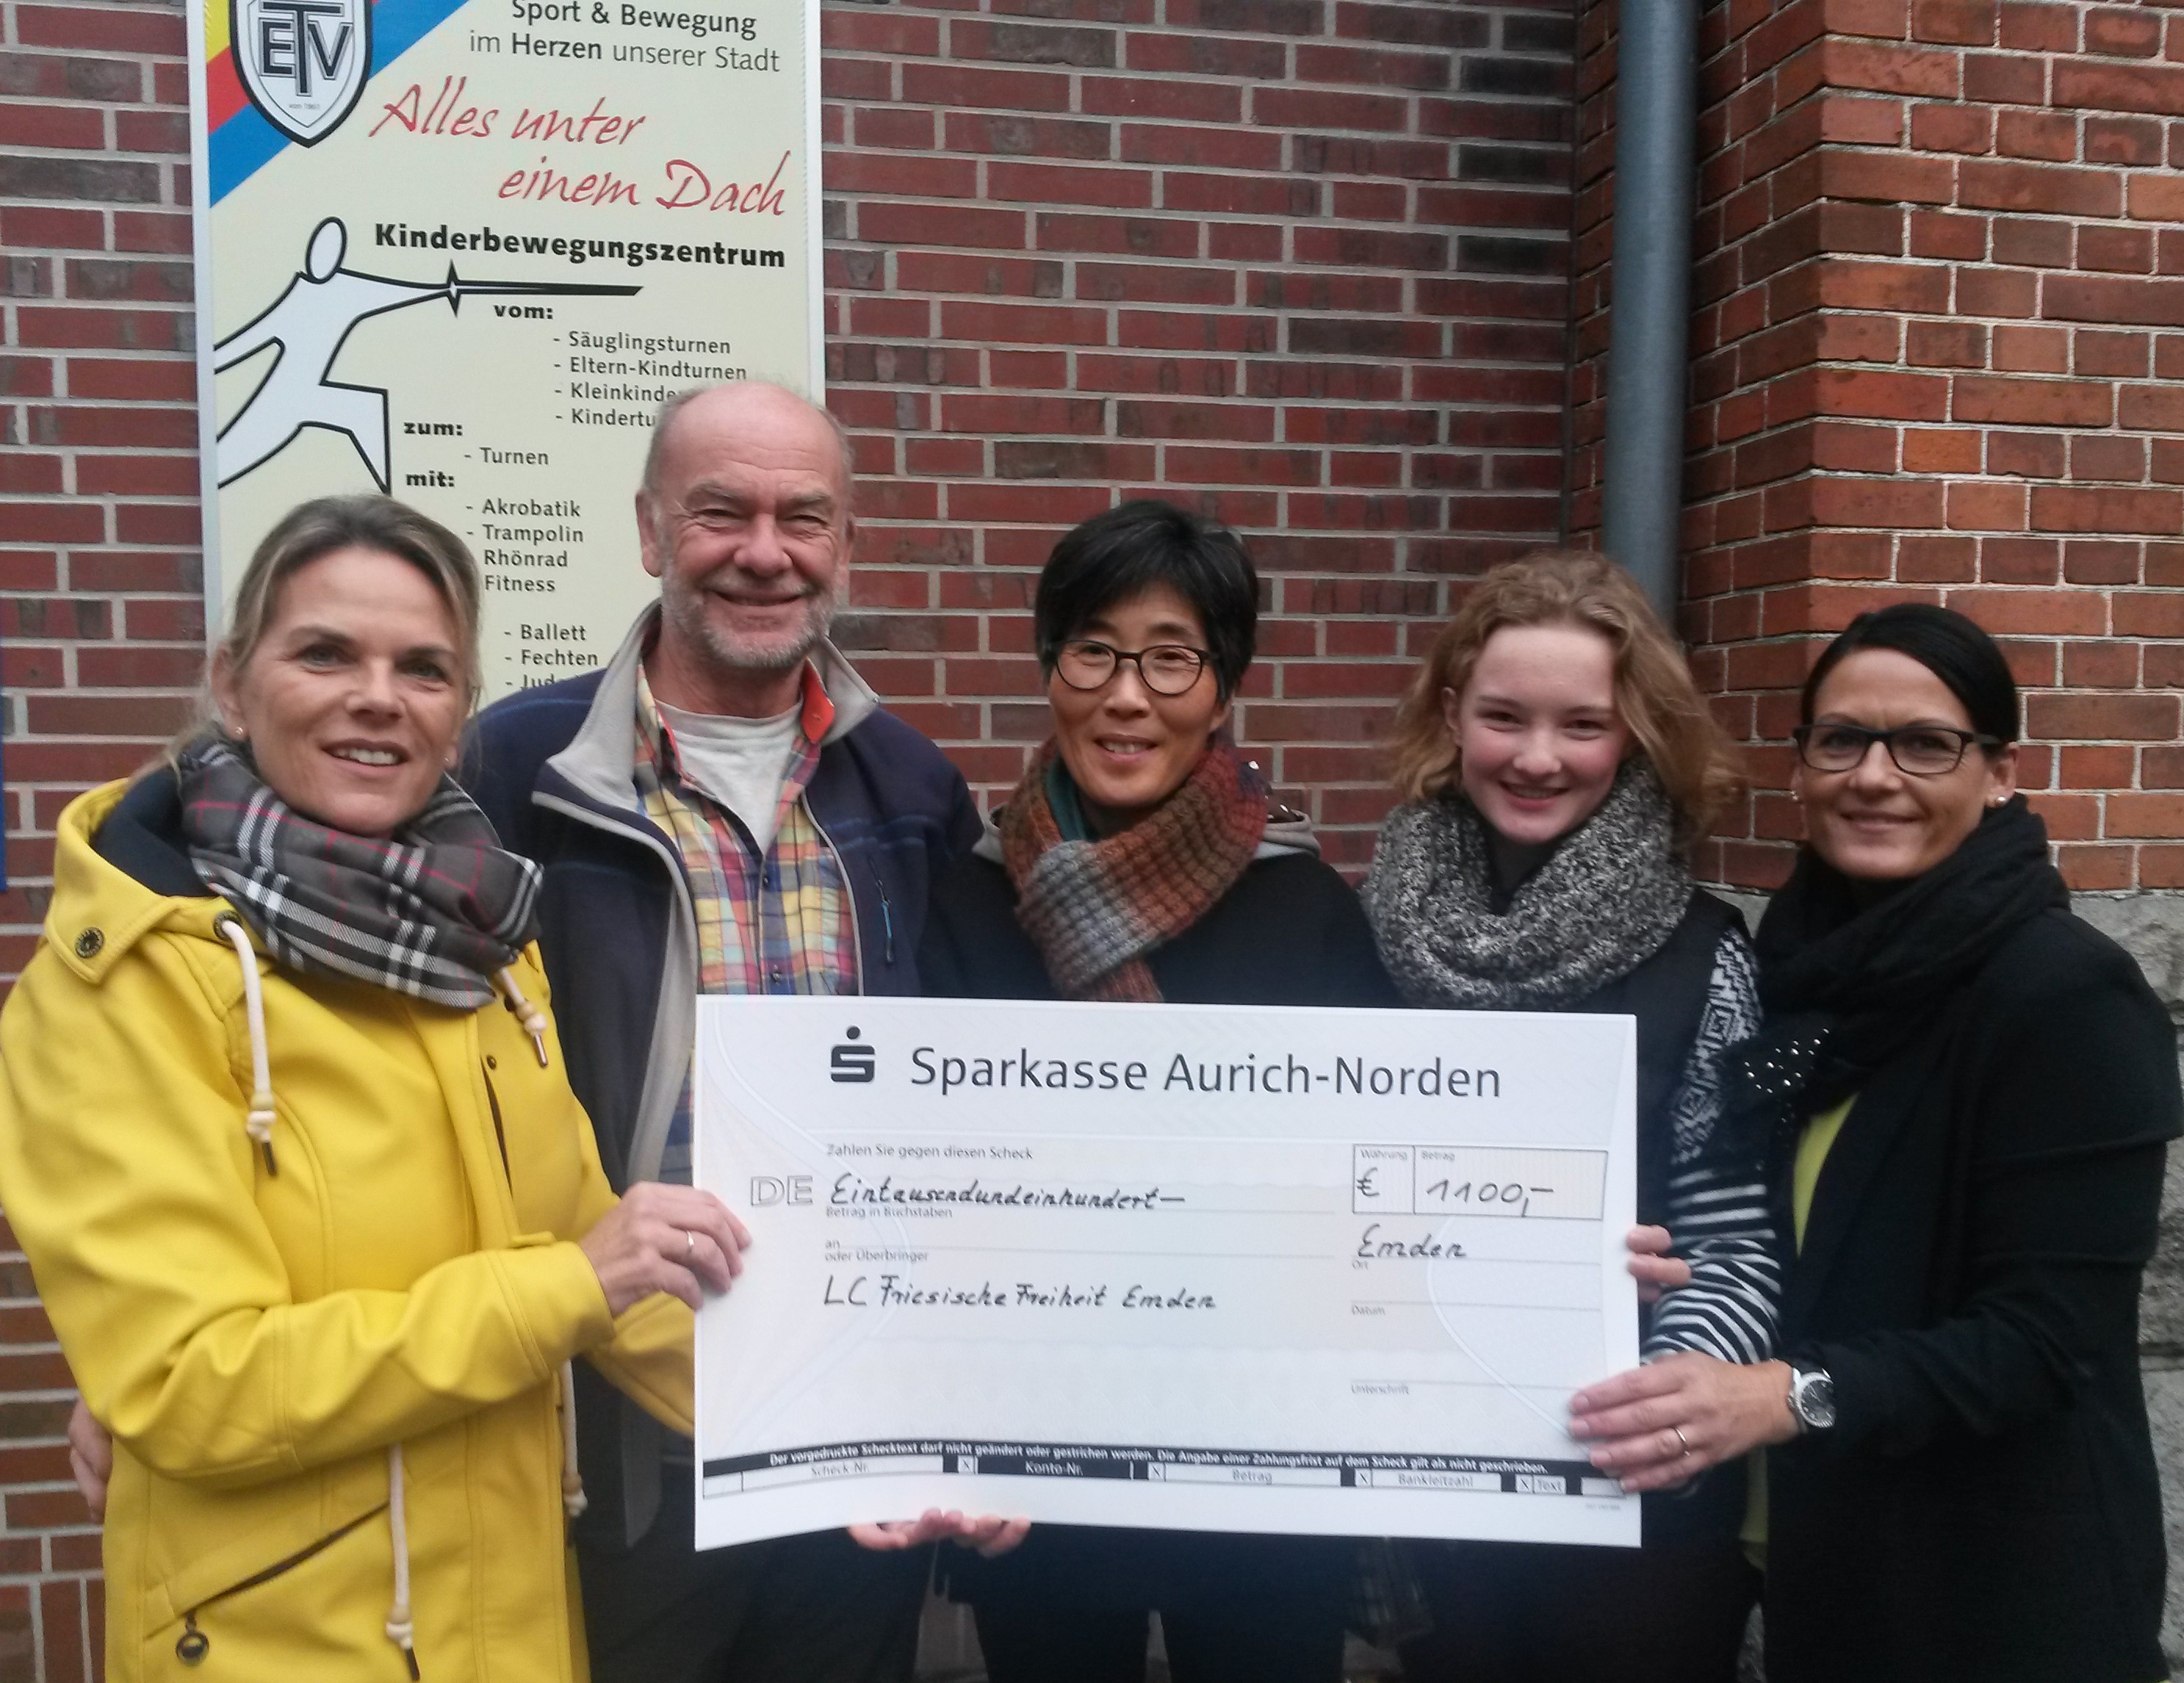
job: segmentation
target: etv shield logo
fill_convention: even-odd
[[[369,76],[371,54],[371,6],[369,0],[229,0],[233,60],[240,81],[254,105],[282,134],[307,147],[337,130],[357,104]]]
[[[867,1084],[875,1081],[877,1064],[876,1049],[868,1045],[855,1044],[860,1040],[861,1030],[853,1025],[846,1030],[847,1043],[837,1044],[831,1050],[830,1080],[838,1084]]]

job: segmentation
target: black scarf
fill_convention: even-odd
[[[1766,1027],[1728,1056],[1725,1125],[1746,1150],[1776,1151],[1805,1119],[1852,1097],[1879,1069],[1925,1034],[1964,984],[2025,921],[2048,909],[2068,906],[2068,890],[2049,860],[2045,826],[2020,794],[1986,813],[1969,837],[1946,860],[1879,900],[1861,902],[1855,884],[1806,847],[1786,886],[1773,898],[1756,938]]]
[[[297,814],[260,778],[253,762],[228,740],[209,733],[185,750],[177,764],[185,842],[200,879],[224,895],[278,961],[296,969],[357,978],[444,1006],[473,1009],[494,997],[491,975],[512,961],[535,933],[532,907],[543,875],[535,863],[500,849],[489,820],[452,778],[443,776],[430,802],[391,839],[374,839],[327,828]]]

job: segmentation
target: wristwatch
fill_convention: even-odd
[[[1831,1428],[1837,1418],[1834,1384],[1826,1370],[1791,1366],[1788,1403],[1801,1433]]]

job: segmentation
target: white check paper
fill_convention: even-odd
[[[1637,1363],[1636,1302],[1623,1243],[1634,1212],[1635,1027],[1628,1017],[723,996],[700,1000],[697,1056],[696,1177],[744,1217],[754,1236],[745,1274],[697,1319],[698,1545],[712,1546],[946,1507],[1060,1522],[1231,1530],[1637,1544],[1639,1505],[1593,1471],[1564,1429],[1572,1390]]]

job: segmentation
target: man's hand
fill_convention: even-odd
[[[112,1469],[112,1438],[93,1418],[80,1396],[71,1414],[67,1429],[71,1473],[94,1520],[103,1523]]]
[[[691,1188],[658,1183],[638,1183],[578,1241],[599,1279],[611,1312],[616,1316],[656,1291],[669,1292],[695,1310],[701,1306],[703,1288],[724,1293],[744,1266],[740,1252],[752,1242],[745,1226],[713,1195]]]
[[[1011,1552],[1022,1541],[1032,1523],[1027,1519],[990,1515],[967,1517],[959,1511],[928,1510],[916,1519],[855,1524],[848,1528],[851,1536],[861,1546],[878,1552],[906,1549],[943,1540],[950,1540],[989,1558]]]
[[[1669,1254],[1674,1243],[1668,1229],[1659,1226],[1635,1226],[1626,1234],[1626,1247],[1630,1253],[1625,1267],[1639,1282],[1637,1296],[1642,1303],[1658,1302],[1665,1291],[1690,1285],[1692,1276],[1691,1267],[1682,1259]]]

